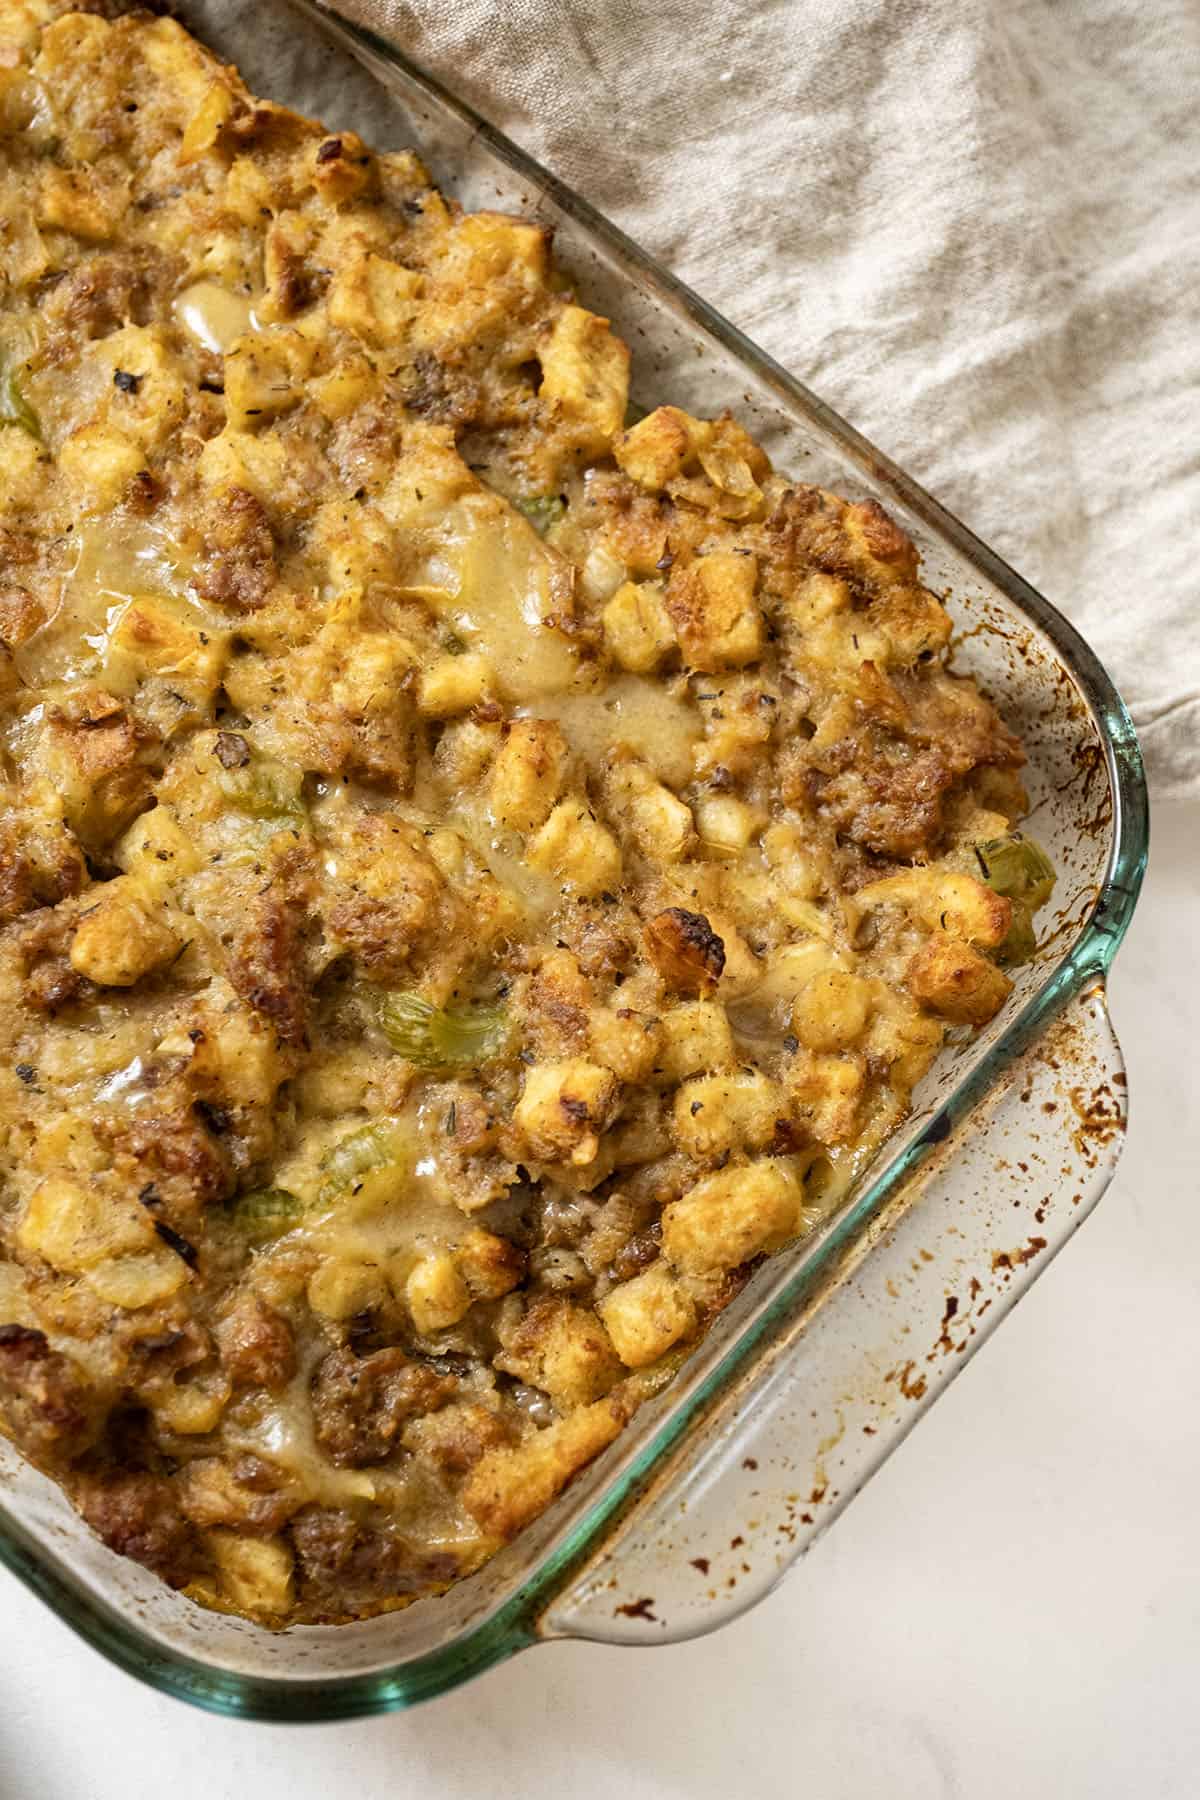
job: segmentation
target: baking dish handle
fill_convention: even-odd
[[[801,1316],[751,1378],[729,1388],[539,1614],[538,1634],[632,1644],[670,1643],[712,1630],[760,1600],[812,1544],[897,1445],[1096,1205],[1114,1175],[1126,1123],[1126,1076],[1101,981],[1092,978],[1009,1070],[1009,1077],[884,1211],[835,1285],[854,1290]]]

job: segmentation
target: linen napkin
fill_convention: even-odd
[[[389,37],[598,206],[899,461],[1071,616],[1108,664],[1133,711],[1158,797],[1200,797],[1200,106],[1200,13],[1193,0],[819,0],[331,0],[343,13]],[[278,99],[346,115],[323,61],[279,30],[249,77]],[[238,12],[262,19],[261,0],[192,0],[218,27]]]

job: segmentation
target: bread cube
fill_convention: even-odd
[[[512,1328],[500,1331],[503,1348],[495,1366],[546,1392],[566,1407],[588,1405],[610,1389],[621,1374],[621,1366],[605,1327],[591,1310],[558,1297],[546,1296],[536,1298]]]
[[[412,1269],[405,1285],[405,1297],[413,1323],[417,1331],[424,1334],[440,1331],[458,1322],[472,1305],[472,1297],[452,1255],[443,1249],[423,1256]]]
[[[207,487],[217,490],[237,488],[247,491],[265,505],[270,505],[279,493],[287,474],[288,452],[278,435],[270,431],[259,434],[228,427],[204,445],[197,464],[201,478]]]
[[[674,627],[663,602],[661,587],[658,583],[625,581],[620,585],[604,609],[602,616],[606,647],[620,667],[635,673],[649,673],[656,669],[675,646],[676,640]]]
[[[658,1062],[663,1044],[662,1027],[657,1019],[625,1007],[599,1007],[591,1010],[588,1020],[590,1045],[598,1060],[614,1071],[621,1081],[629,1083],[642,1080]]]
[[[805,1047],[815,1052],[826,1053],[847,1049],[862,1037],[872,1010],[872,991],[870,983],[862,977],[841,969],[829,968],[815,973],[801,988],[792,1006],[792,1031]]]
[[[638,1276],[613,1288],[596,1307],[607,1329],[616,1352],[626,1366],[637,1369],[652,1364],[695,1328],[696,1305],[662,1258]]]
[[[991,1019],[1004,1003],[1013,985],[1006,973],[961,937],[939,930],[934,932],[909,963],[908,984],[913,997],[921,1004],[953,1022],[980,1025]]]
[[[780,1121],[786,1122],[789,1110],[782,1089],[759,1070],[746,1068],[724,1073],[697,1075],[683,1083],[676,1095],[673,1107],[674,1135],[679,1146],[696,1159],[714,1159],[740,1148],[763,1150],[774,1141]]]
[[[594,1160],[599,1146],[599,1134],[609,1124],[616,1104],[618,1084],[611,1068],[581,1060],[533,1065],[526,1073],[523,1091],[514,1111],[514,1124],[528,1144],[532,1158],[542,1161],[568,1160],[582,1166]]]
[[[449,718],[468,711],[483,699],[494,683],[494,670],[489,660],[481,654],[468,652],[460,655],[447,655],[439,657],[423,670],[418,687],[417,702],[419,711],[426,717]]]
[[[730,794],[714,793],[704,797],[693,810],[700,839],[708,849],[724,857],[739,857],[763,828],[766,818],[762,810]]]
[[[762,655],[764,644],[763,619],[755,600],[758,573],[756,557],[734,551],[713,551],[673,570],[666,590],[665,607],[675,627],[686,665],[703,672],[716,672],[749,664]]]
[[[467,1511],[485,1531],[496,1539],[508,1540],[545,1509],[575,1473],[614,1440],[629,1417],[628,1409],[614,1395],[579,1409],[512,1448],[502,1447],[488,1451],[478,1462],[464,1485],[461,1498]]]
[[[658,1072],[670,1082],[678,1082],[695,1072],[725,1069],[734,1060],[734,1044],[724,1004],[714,999],[696,999],[671,1008],[661,1017],[662,1044],[657,1063]]]
[[[98,1189],[64,1175],[51,1175],[39,1184],[30,1197],[17,1229],[17,1240],[23,1249],[41,1256],[55,1268],[66,1273],[82,1272],[110,1258],[154,1250],[160,1243],[147,1211],[133,1200],[122,1202]]]
[[[105,510],[118,505],[133,478],[145,466],[143,451],[133,439],[118,431],[94,426],[83,426],[74,431],[60,447],[57,460],[59,468],[79,497],[80,503],[87,511]]]
[[[1003,942],[1011,925],[1012,902],[970,875],[938,868],[915,868],[862,887],[856,896],[857,904],[864,909],[887,904],[904,906],[928,931],[939,929],[963,940],[993,949]]]
[[[11,512],[24,508],[34,508],[44,503],[48,476],[52,474],[52,466],[45,451],[36,438],[19,429],[0,429],[0,492],[3,496],[6,511]]]
[[[560,725],[551,719],[513,719],[503,737],[491,771],[490,798],[493,814],[502,825],[526,833],[545,823],[560,792],[568,762],[568,747]]]
[[[701,1275],[738,1266],[759,1254],[776,1249],[798,1229],[804,1192],[793,1165],[780,1159],[730,1166],[704,1178],[663,1210],[662,1243],[664,1257],[687,1275]]]
[[[294,1596],[294,1558],[290,1545],[280,1537],[255,1537],[225,1528],[213,1528],[204,1535],[216,1571],[220,1597],[241,1613],[283,1617],[290,1611]]]
[[[130,987],[147,974],[171,964],[181,949],[181,939],[164,918],[161,907],[141,892],[129,877],[120,877],[102,886],[99,899],[81,915],[70,946],[69,959],[76,972],[104,987]]]
[[[155,1249],[105,1260],[83,1271],[83,1278],[99,1299],[123,1310],[134,1310],[158,1304],[179,1290],[189,1278],[187,1264],[173,1249],[161,1245]],[[218,1395],[216,1418],[221,1408]]]
[[[562,309],[539,356],[543,374],[540,395],[556,402],[564,415],[578,426],[577,437],[583,450],[591,454],[603,454],[622,427],[627,407],[630,353],[625,343],[611,332],[608,321],[572,304]]]
[[[313,363],[314,344],[298,330],[277,327],[268,332],[250,332],[239,338],[224,356],[225,399],[228,423],[234,430],[253,429],[258,421],[272,419],[298,403],[304,396],[306,379]]]
[[[530,841],[527,852],[528,860],[535,869],[569,883],[580,894],[588,896],[619,886],[622,873],[621,849],[612,834],[597,820],[584,800],[571,796],[560,801],[542,827]]]
[[[498,1299],[518,1285],[524,1273],[526,1260],[522,1251],[510,1241],[481,1227],[476,1227],[468,1232],[454,1253],[457,1266],[472,1296],[483,1299]]]
[[[308,1301],[314,1312],[323,1317],[339,1321],[355,1317],[380,1305],[387,1298],[387,1285],[382,1272],[376,1265],[354,1258],[329,1255],[323,1260],[309,1278],[307,1286]]]
[[[860,1061],[851,1057],[802,1051],[791,1060],[786,1073],[786,1084],[793,1111],[807,1126],[816,1140],[827,1145],[834,1145],[852,1138],[858,1125],[858,1113],[864,1085],[864,1072]]]
[[[336,273],[328,294],[328,316],[333,325],[354,334],[367,343],[380,346],[400,343],[406,335],[424,288],[424,276],[385,257],[367,252],[353,257]]]
[[[130,181],[128,174],[103,171],[98,168],[66,168],[52,167],[43,172],[39,201],[39,224],[57,228],[88,241],[106,241],[114,236],[129,207]]]
[[[672,406],[661,406],[621,435],[613,446],[614,457],[623,471],[642,486],[653,491],[662,491],[671,479],[680,474],[691,451],[694,432],[698,424],[691,416]]]
[[[468,286],[488,287],[505,277],[512,281],[531,288],[543,287],[549,272],[548,236],[544,228],[503,213],[482,211],[467,214],[455,221],[447,239],[446,258],[447,273],[457,276]]]

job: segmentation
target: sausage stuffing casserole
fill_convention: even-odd
[[[950,618],[920,581],[915,547],[882,510],[782,478],[738,423],[661,407],[627,426],[628,348],[573,295],[537,225],[448,203],[412,153],[384,154],[261,100],[169,19],[69,12],[52,0],[0,2],[0,1032],[0,1424],[107,1543],[201,1600],[275,1623],[359,1618],[447,1586],[520,1530],[617,1434],[763,1258],[826,1213],[897,1122],[947,1033],[987,1021],[1004,999],[1054,875],[1018,832],[1021,750],[988,701],[946,668]]]

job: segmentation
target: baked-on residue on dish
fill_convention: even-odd
[[[520,1531],[661,1385],[762,1257],[814,1226],[894,1127],[948,1031],[984,1023],[1003,1001],[1053,873],[1019,832],[1021,749],[985,698],[945,669],[949,616],[920,581],[915,547],[883,511],[784,478],[732,417],[702,421],[666,404],[629,425],[627,347],[554,268],[545,231],[514,217],[460,212],[409,153],[387,155],[260,100],[170,20],[70,13],[52,0],[5,0],[0,18],[0,1424],[107,1542],[199,1599],[276,1623],[360,1617],[446,1586]]]

